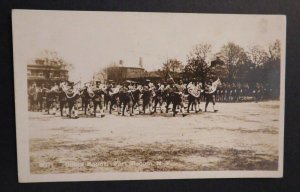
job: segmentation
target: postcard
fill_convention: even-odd
[[[283,178],[285,62],[286,32],[286,17],[281,15],[204,14],[198,13],[163,13],[35,10],[12,10],[15,103],[17,148],[19,182],[40,182],[118,180],[175,179],[226,178]]]

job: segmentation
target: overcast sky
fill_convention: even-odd
[[[14,43],[17,45],[14,51],[25,65],[40,55],[42,50],[46,49],[57,51],[59,55],[74,66],[74,70],[70,72],[71,80],[77,80],[81,77],[84,82],[90,80],[93,74],[113,61],[118,62],[121,58],[126,66],[138,67],[139,57],[143,57],[143,64],[146,70],[152,70],[160,68],[163,62],[169,58],[177,58],[185,64],[187,55],[194,45],[203,42],[212,43],[214,52],[219,51],[221,46],[230,41],[238,44],[244,47],[257,44],[262,46],[266,46],[277,39],[282,39],[285,32],[284,17],[275,16],[251,15],[229,15],[166,13],[140,13],[118,12],[41,11],[21,11],[15,11],[13,17]]]

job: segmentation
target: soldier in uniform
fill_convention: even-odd
[[[131,91],[133,91],[129,89],[133,87],[128,87],[130,86],[128,81],[127,81],[123,83],[120,89],[120,94],[119,96],[120,100],[119,104],[119,108],[122,109],[122,113],[123,117],[125,115],[124,113],[126,106],[128,107],[127,110],[128,112],[129,110],[130,116],[133,116],[132,110],[131,110],[133,102],[132,104],[132,102]],[[121,111],[119,111],[118,114],[121,114]],[[123,108],[122,106],[123,103]]]
[[[236,102],[237,100],[237,88],[235,83],[232,83],[232,102]]]
[[[224,85],[220,85],[219,89],[218,87],[219,93],[218,103],[219,102],[223,102],[224,100]]]
[[[34,111],[36,108],[37,91],[37,88],[36,83],[33,83],[29,88],[28,92],[29,104],[30,108],[29,109],[30,111]]]
[[[173,114],[174,118],[177,112],[176,111],[177,104],[180,108],[181,113],[182,111],[182,115],[184,118],[187,114],[185,113],[184,102],[183,104],[184,98],[184,94],[186,87],[185,89],[185,85],[184,85],[182,80],[180,80],[179,84],[175,84],[175,86],[173,88],[173,95],[174,93],[173,102]]]
[[[143,102],[142,101],[143,105],[143,110],[144,114],[146,112],[146,108],[148,108],[150,113],[153,113],[152,105],[153,99],[154,84],[148,79],[146,79],[146,82],[143,87],[143,93],[141,97]]]
[[[207,107],[210,101],[211,102],[213,103],[213,108],[214,112],[215,112],[219,111],[215,109],[215,97],[214,93],[211,93],[212,81],[213,80],[210,80],[206,82],[205,87],[205,95],[206,99],[205,108],[205,112],[207,112]]]
[[[262,93],[262,88],[260,84],[261,83],[256,83],[255,90],[255,100],[256,102],[260,101]]]
[[[119,94],[118,93],[120,92],[116,91],[117,87],[116,89],[116,84],[117,83],[113,82],[112,81],[111,86],[108,86],[107,90],[109,97],[110,104],[109,111],[110,115],[112,112],[110,111],[112,111],[114,104],[117,108],[118,114],[119,112],[119,96],[118,98]]]
[[[200,99],[194,95],[188,92],[188,98],[187,96],[188,101],[187,112],[188,114],[190,110],[190,106],[192,109],[191,108],[192,112],[195,108],[195,113],[197,113],[201,110],[198,110],[200,103]],[[193,81],[188,84],[187,88],[192,89],[194,89],[201,90],[201,86],[199,86],[198,82],[194,79]]]
[[[155,91],[154,102],[154,111],[152,112],[156,113],[157,104],[159,104],[160,108],[160,112],[163,113],[162,109],[163,97],[164,88],[164,84],[159,84],[161,83],[157,84],[154,91]]]
[[[46,102],[46,106],[48,114],[50,114],[50,113],[54,115],[56,115],[56,114],[58,107],[58,93],[59,89],[58,85],[54,84],[49,91],[49,88],[47,92]]]
[[[249,96],[250,96],[250,88],[248,83],[244,83],[243,86],[243,92],[244,90],[243,95],[243,100],[246,101],[247,101]]]
[[[101,86],[101,82],[100,81],[96,81],[96,85],[93,89],[93,91],[95,94],[95,95],[92,100],[93,100],[94,110],[94,117],[96,117],[96,112],[98,105],[100,109],[100,116],[101,118],[105,116],[104,113],[102,102],[102,98],[104,95],[104,93]]]
[[[168,113],[169,109],[169,106],[172,100],[171,101],[172,96],[171,98],[171,93],[173,89],[174,82],[172,80],[168,80],[165,84],[165,86],[163,94],[163,102],[165,102],[166,113]]]
[[[67,115],[70,118],[72,118],[72,110],[74,113],[74,118],[77,119],[79,118],[78,113],[78,100],[80,97],[78,92],[75,88],[74,86],[74,82],[70,82],[68,83],[67,92],[67,102],[69,109],[69,111]]]

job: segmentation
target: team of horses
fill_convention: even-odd
[[[79,103],[81,103],[81,108],[86,116],[88,114],[96,116],[97,107],[99,106],[100,110],[108,110],[110,115],[115,109],[119,115],[125,115],[125,112],[128,112],[130,116],[134,115],[134,111],[137,110],[139,114],[146,114],[147,110],[151,114],[156,113],[158,106],[162,114],[165,108],[165,113],[168,113],[170,104],[172,104],[173,117],[177,113],[176,110],[185,97],[183,96],[187,96],[188,104],[187,111],[189,112],[191,106],[197,106],[197,102],[199,104],[200,93],[203,92],[200,86],[190,84],[186,87],[184,95],[169,88],[164,87],[154,86],[152,88],[139,85],[133,89],[129,89],[123,86],[110,87],[105,86],[101,86],[97,88],[90,86],[85,86],[82,88],[74,88],[70,89],[66,84],[61,84],[60,86],[56,86],[50,89],[42,89],[29,92],[30,103],[39,106],[39,110],[43,110],[43,101],[45,102],[44,107],[48,114],[60,112],[61,117],[66,113],[68,117],[71,117],[72,113],[76,113],[79,108]],[[218,79],[217,81],[213,83],[211,87],[215,91],[220,82]],[[105,115],[101,115],[101,117]]]

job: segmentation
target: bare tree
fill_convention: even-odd
[[[201,43],[196,45],[193,48],[193,49],[188,56],[188,58],[196,58],[200,60],[201,59],[206,62],[209,62],[207,61],[211,55],[212,51],[212,45],[207,43]]]
[[[164,63],[163,64],[162,71],[174,73],[179,73],[183,70],[183,66],[182,62],[176,59],[169,59]]]
[[[187,80],[196,79],[203,82],[209,77],[210,70],[209,66],[208,59],[211,55],[211,50],[212,46],[210,44],[206,43],[201,43],[196,45],[195,45],[192,50],[187,57],[187,64],[184,69],[184,75]]]
[[[237,78],[238,68],[242,67],[239,65],[243,65],[247,63],[248,63],[248,57],[246,53],[242,47],[232,42],[230,42],[228,43],[222,47],[220,53],[218,53],[227,66],[229,71],[228,78],[229,81],[232,81]]]
[[[281,52],[280,46],[280,42],[281,41],[277,40],[275,42],[269,45],[269,55],[270,59],[275,60],[280,60],[280,54],[281,56],[280,52]]]
[[[248,57],[252,63],[256,65],[257,66],[262,66],[268,59],[268,53],[260,46],[257,45],[250,47],[248,52],[247,53]]]

